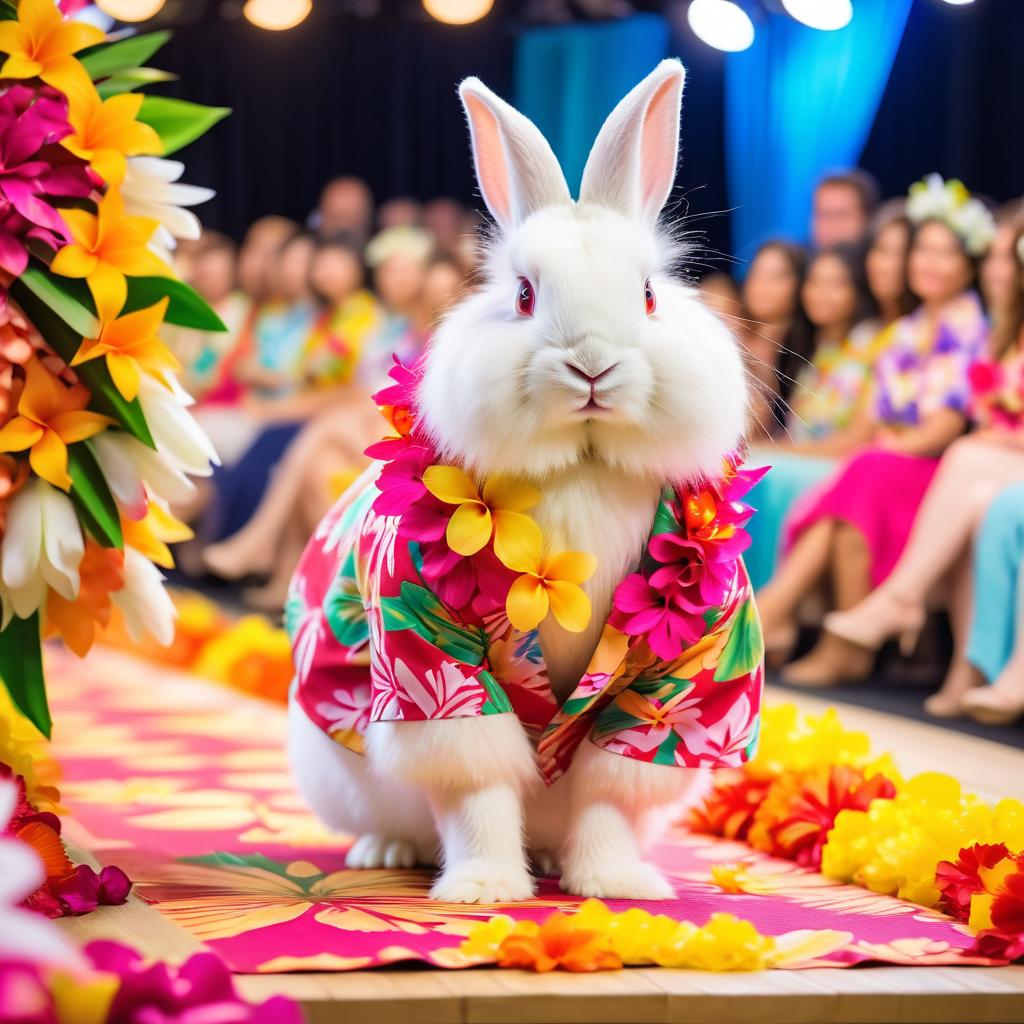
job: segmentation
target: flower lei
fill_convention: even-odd
[[[399,517],[398,534],[421,545],[424,577],[442,600],[458,611],[470,606],[481,615],[503,607],[512,625],[520,631],[533,631],[550,612],[564,629],[575,633],[587,628],[592,607],[581,586],[595,572],[596,560],[592,554],[574,551],[545,554],[541,530],[527,512],[540,501],[541,493],[526,484],[499,477],[487,480],[481,488],[461,467],[440,464],[440,454],[420,426],[415,404],[419,372],[396,361],[389,374],[393,383],[372,396],[395,433],[365,450],[368,456],[382,461],[373,508],[377,514]],[[674,659],[706,633],[708,613],[723,604],[736,576],[737,559],[751,541],[744,527],[754,510],[740,500],[767,470],[741,471],[738,457],[725,459],[721,479],[695,488],[671,488],[672,501],[661,503],[641,568],[621,581],[614,594],[610,624],[629,636],[642,636],[659,658]]]
[[[944,180],[939,174],[933,173],[910,186],[905,209],[907,218],[915,225],[928,220],[937,220],[947,225],[961,240],[967,252],[974,257],[982,256],[986,252],[996,233],[995,219],[984,203],[972,196],[962,182],[956,179]]]

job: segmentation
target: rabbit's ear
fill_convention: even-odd
[[[461,82],[459,93],[468,119],[476,174],[484,200],[495,219],[506,230],[519,223],[534,211],[546,206],[568,203],[571,199],[564,177],[550,146],[536,126],[527,118],[497,96],[474,76]]]
[[[582,179],[579,201],[606,206],[630,216],[639,216],[652,223],[656,221],[671,191],[677,170],[681,100],[686,70],[678,60],[665,59],[622,99],[603,124],[590,153]]]

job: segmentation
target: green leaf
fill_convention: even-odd
[[[39,267],[30,265],[18,279],[18,284],[26,287],[39,299],[76,332],[80,339],[98,337],[99,324],[91,309],[91,302],[87,286],[81,281],[56,276]]]
[[[156,53],[170,38],[171,33],[167,31],[157,31],[94,47],[81,57],[81,63],[94,81],[137,68]]]
[[[651,532],[652,536],[662,533],[679,533],[680,525],[672,509],[672,503],[675,496],[671,489],[666,489],[663,493],[658,506]]]
[[[105,547],[123,548],[123,539],[117,506],[94,454],[86,442],[80,442],[68,446],[68,472],[72,479],[71,498],[83,524],[92,536]]]
[[[76,366],[76,373],[92,395],[91,408],[116,420],[130,433],[151,448],[156,448],[138,400],[126,401],[116,388],[107,368],[105,359],[97,358]],[[80,346],[83,336],[95,336],[97,328],[90,335],[77,330],[26,283],[24,275],[11,285],[11,293],[44,338],[66,362],[70,363]]]
[[[509,713],[513,710],[510,700],[506,692],[490,671],[483,670],[477,674],[477,681],[483,686],[488,696],[482,707],[482,715]]]
[[[763,640],[760,621],[754,600],[749,597],[739,610],[729,626],[730,634],[722,653],[713,678],[716,683],[736,679],[755,670],[763,658]]]
[[[454,622],[436,596],[421,586],[406,581],[401,584],[400,597],[381,597],[381,610],[385,629],[391,631],[411,629],[446,654],[467,664],[476,666],[482,664],[486,647],[483,631],[470,629]]]
[[[128,297],[123,312],[127,313],[151,306],[166,296],[170,301],[164,318],[166,322],[205,331],[226,331],[227,327],[219,317],[201,297],[192,288],[181,281],[170,277],[128,277]]]
[[[155,68],[141,67],[109,77],[96,85],[97,91],[102,99],[129,92],[144,86],[177,80],[178,75]]]
[[[197,139],[230,113],[230,108],[206,106],[172,98],[146,95],[137,118],[155,129],[164,144],[164,155],[172,154]]]
[[[359,648],[369,641],[369,624],[364,604],[355,579],[351,576],[345,575],[343,571],[332,583],[324,601],[324,609],[330,629],[338,643],[347,648]]]
[[[52,722],[47,701],[43,671],[38,612],[26,619],[15,617],[0,634],[0,675],[15,706],[47,738],[51,736]]]

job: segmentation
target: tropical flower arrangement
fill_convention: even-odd
[[[961,181],[954,179],[944,180],[939,174],[933,173],[910,186],[906,206],[906,216],[914,225],[930,220],[937,220],[947,225],[961,240],[969,255],[977,258],[985,254],[995,235],[996,229],[994,217],[982,201],[972,196]]]
[[[550,612],[564,629],[577,633],[588,627],[592,605],[581,585],[593,575],[597,564],[592,554],[573,551],[544,554],[542,531],[528,514],[542,496],[528,484],[496,477],[479,486],[463,468],[440,464],[440,453],[418,423],[414,399],[419,372],[397,361],[390,373],[393,383],[372,396],[395,433],[367,449],[366,455],[383,461],[373,508],[380,515],[400,517],[399,534],[420,544],[423,577],[443,602],[458,610],[471,604],[478,615],[503,606],[513,628],[526,632],[535,629]],[[737,457],[726,460],[721,478],[694,488],[681,488],[660,504],[641,571],[628,575],[616,589],[609,624],[627,636],[643,636],[656,656],[672,661],[707,633],[707,614],[723,605],[736,577],[736,560],[751,540],[744,527],[754,510],[740,500],[768,469],[742,471]]]
[[[172,565],[167,543],[190,535],[169,508],[192,491],[188,476],[207,474],[217,455],[188,412],[191,399],[176,382],[177,361],[158,335],[164,323],[209,330],[224,329],[218,317],[193,290],[176,278],[167,258],[176,238],[198,238],[199,223],[187,208],[213,193],[177,183],[184,166],[165,158],[202,134],[228,111],[141,93],[144,85],[171,77],[143,65],[168,38],[161,32],[109,41],[96,27],[67,18],[53,0],[0,0],[0,607],[0,674],[17,707],[46,735],[51,731],[39,639],[57,635],[76,653],[84,656],[117,605],[136,637],[148,630],[164,643],[172,639],[174,610],[157,567]]]

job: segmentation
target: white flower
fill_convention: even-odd
[[[157,219],[161,226],[150,245],[165,259],[175,244],[175,239],[199,239],[201,232],[201,225],[196,215],[183,208],[206,202],[216,194],[213,189],[177,183],[184,169],[184,163],[157,157],[136,157],[128,158],[126,175],[121,188],[127,214]]]
[[[13,614],[26,619],[43,604],[48,585],[68,601],[76,599],[80,584],[79,569],[84,552],[84,540],[73,505],[66,495],[41,479],[32,477],[13,498],[9,507],[5,534],[0,552],[0,576],[3,582],[3,628],[8,624]]]
[[[112,592],[111,597],[122,611],[129,634],[137,644],[147,631],[164,647],[174,640],[176,611],[175,607],[163,584],[164,577],[153,563],[136,549],[126,546],[124,550],[124,585],[122,589]]]
[[[171,388],[154,379],[144,375],[141,381],[138,398],[157,449],[177,469],[195,476],[208,476],[212,472],[211,465],[219,465],[219,459],[212,443],[186,408],[193,401],[172,375],[168,375]]]
[[[928,220],[937,220],[947,225],[961,240],[967,252],[972,256],[981,256],[986,252],[994,237],[996,230],[995,220],[985,204],[970,195],[962,182],[955,180],[944,181],[940,175],[933,173],[911,186],[905,208],[908,219],[916,225]]]
[[[148,508],[147,491],[173,504],[188,502],[195,495],[195,486],[189,478],[162,455],[124,431],[107,429],[87,442],[95,455],[111,492],[130,519],[142,519]]]
[[[58,926],[42,915],[17,906],[45,880],[45,871],[38,857],[29,845],[18,839],[4,835],[16,805],[17,791],[13,783],[3,778],[0,782],[0,961],[11,959],[72,967],[81,966],[81,957]]]

